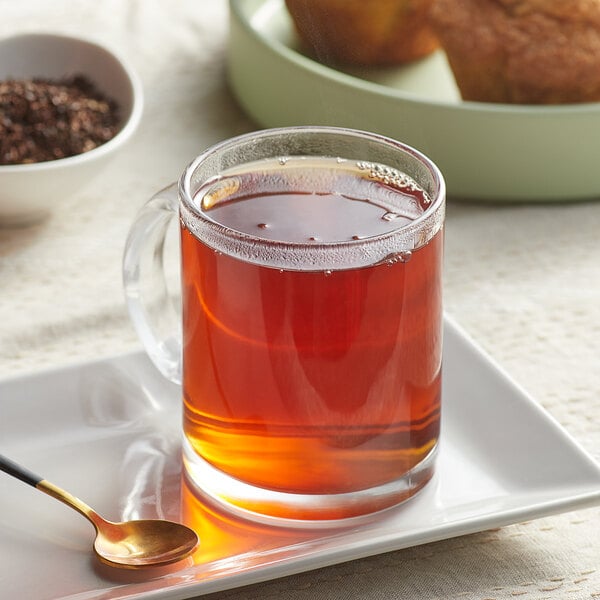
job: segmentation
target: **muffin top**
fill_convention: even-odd
[[[432,53],[439,45],[430,26],[428,15],[432,0],[285,0],[286,6],[304,43],[321,62],[328,63],[371,65],[400,64],[412,61]]]
[[[577,0],[573,1],[557,0],[494,0],[510,14],[514,17],[530,15],[537,15],[552,19],[557,19],[562,22],[586,22],[595,23],[600,26],[600,0]]]
[[[437,32],[452,63],[460,68],[459,63],[480,64],[482,69],[488,66],[501,74],[507,97],[501,101],[529,103],[562,103],[600,100],[600,0],[434,0],[431,15]]]

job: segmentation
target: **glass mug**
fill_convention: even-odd
[[[442,262],[445,185],[438,168],[426,157],[402,143],[371,133],[332,127],[293,127],[260,131],[224,141],[206,150],[189,165],[177,183],[157,194],[141,210],[128,236],[124,259],[124,283],[130,316],[150,357],[166,377],[183,385],[183,469],[200,495],[252,518],[319,522],[363,516],[400,503],[422,488],[433,475],[440,423],[442,342]],[[162,250],[169,221],[178,213],[181,232],[182,318],[178,318],[167,293],[162,266]]]

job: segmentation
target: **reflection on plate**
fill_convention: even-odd
[[[600,467],[534,402],[492,364],[452,323],[446,320],[444,350],[444,404],[439,461],[436,476],[423,491],[403,505],[375,516],[370,522],[347,529],[287,529],[240,521],[198,501],[180,478],[180,390],[163,379],[140,353],[0,382],[0,451],[89,502],[106,518],[182,518],[198,531],[203,542],[195,556],[177,570],[146,574],[102,570],[91,556],[92,531],[88,523],[67,507],[0,473],[0,548],[3,597],[45,600],[60,598],[135,599],[153,591],[152,598],[182,598],[240,586],[337,563],[600,503]]]
[[[600,154],[600,103],[557,106],[525,106],[462,102],[443,51],[405,67],[381,69],[349,69],[344,72],[323,65],[302,53],[283,0],[230,0],[231,18],[229,53],[229,77],[232,89],[244,109],[260,124],[267,127],[323,124],[351,127],[378,132],[401,140],[419,149],[435,161],[446,176],[450,197],[494,201],[545,201],[593,199],[600,197],[600,171],[597,167],[597,158]]]

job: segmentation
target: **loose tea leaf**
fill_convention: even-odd
[[[120,120],[116,103],[99,92],[85,76],[78,75],[71,78],[56,80],[39,78],[27,79],[8,79],[0,82],[0,165],[35,163],[68,157],[86,152],[110,140],[118,132]]]

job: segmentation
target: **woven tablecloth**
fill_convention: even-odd
[[[142,78],[146,103],[141,127],[132,142],[93,184],[59,204],[47,221],[29,228],[0,230],[0,376],[4,377],[136,349],[140,346],[127,317],[121,285],[121,256],[126,234],[137,210],[154,191],[175,180],[188,162],[205,147],[217,141],[256,128],[239,109],[227,88],[225,68],[228,10],[225,0],[97,0],[93,2],[71,0],[0,0],[0,37],[22,31],[45,30],[88,35],[114,48],[127,57]],[[600,456],[600,202],[527,205],[450,204],[447,212],[445,290],[445,310],[597,460]],[[454,600],[579,599],[600,598],[600,508],[591,508],[368,558],[241,589],[215,594],[210,598],[357,599],[450,599]]]

